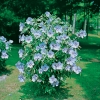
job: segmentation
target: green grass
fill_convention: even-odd
[[[34,96],[33,93],[34,92],[36,88],[33,84],[28,82],[26,83],[20,83],[17,78],[19,73],[17,69],[15,68],[15,64],[18,60],[18,53],[17,55],[18,49],[22,46],[18,45],[14,45],[12,49],[11,56],[7,62],[7,67],[8,71],[3,74],[7,74],[7,76],[6,80],[0,81],[0,100],[100,100],[100,46],[99,48],[100,42],[100,38],[99,36],[89,35],[90,36],[88,40],[85,39],[81,40],[80,39],[82,48],[79,52],[79,56],[81,56],[81,61],[77,64],[82,68],[82,72],[80,75],[72,74],[72,77],[66,79],[66,86],[59,90],[57,91],[59,92],[54,95],[54,94],[51,96],[46,95],[42,96]],[[86,46],[84,45],[85,43],[86,45]]]

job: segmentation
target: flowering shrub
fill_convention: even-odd
[[[11,43],[13,43],[13,41],[11,40],[7,41],[5,37],[4,36],[0,36],[0,72],[3,68],[4,70],[5,64],[6,59],[8,59],[10,50],[11,50]]]
[[[24,79],[29,79],[33,82],[37,83],[43,91],[45,93],[51,93],[54,91],[62,84],[66,77],[70,75],[70,73],[74,72],[77,74],[79,74],[81,72],[81,68],[80,67],[76,65],[76,63],[78,60],[77,56],[78,56],[77,50],[79,47],[79,43],[76,39],[79,37],[83,38],[84,37],[86,36],[86,32],[82,30],[78,32],[75,34],[70,34],[72,33],[72,29],[70,25],[66,22],[62,22],[60,18],[57,17],[52,15],[48,12],[45,13],[38,18],[37,19],[29,17],[27,19],[25,23],[20,23],[20,28],[19,30],[21,33],[19,37],[19,42],[21,42],[24,48],[19,50],[19,57],[22,59],[16,63],[16,66],[20,73],[19,77],[17,78],[21,81],[19,82],[23,82],[26,80]]]

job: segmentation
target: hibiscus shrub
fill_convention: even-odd
[[[5,63],[6,59],[8,59],[10,50],[11,50],[11,43],[13,43],[13,41],[11,40],[7,41],[7,40],[4,36],[0,36],[0,70],[1,72],[4,68],[5,69],[6,64]]]
[[[64,83],[66,77],[70,76],[71,73],[74,72],[77,74],[78,74],[81,72],[81,68],[80,67],[76,65],[76,63],[78,60],[78,55],[77,50],[79,47],[79,43],[76,39],[80,37],[82,38],[86,36],[86,32],[82,30],[74,34],[72,34],[72,29],[68,22],[62,22],[60,18],[50,14],[51,13],[47,12],[46,13],[42,15],[38,18],[37,19],[35,18],[28,17],[25,23],[20,23],[20,28],[19,30],[21,33],[19,37],[19,41],[22,43],[23,47],[23,49],[20,49],[18,53],[19,53],[20,61],[19,60],[16,64],[16,66],[21,74],[17,78],[21,81],[19,82],[24,82],[26,78],[33,82],[37,84],[40,88],[37,89],[39,93],[41,89],[42,91],[42,93],[51,93],[54,91]]]

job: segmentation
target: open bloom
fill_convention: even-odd
[[[20,33],[21,32],[25,26],[24,23],[20,23],[19,28]]]
[[[75,41],[70,41],[68,44],[73,48],[78,48],[79,46],[79,41],[78,43],[75,39]]]
[[[76,59],[76,58],[69,57],[68,59],[67,57],[66,63],[70,65],[73,65],[75,63]]]
[[[41,53],[42,55],[46,55],[47,54],[47,50],[45,49],[41,49]]]
[[[50,58],[53,58],[54,56],[54,52],[52,50],[49,50],[48,54],[47,52],[47,56]]]
[[[81,71],[82,70],[79,66],[73,65],[72,70],[73,71],[77,74],[79,74]]]
[[[19,53],[19,57],[22,58],[24,53],[24,51],[25,50],[21,49],[17,52]]]
[[[20,73],[24,73],[24,64],[19,61],[15,64],[15,65],[19,71]]]
[[[35,61],[43,59],[42,58],[42,54],[38,53],[37,52],[34,56],[34,59]]]
[[[35,73],[32,77],[32,81],[34,82],[37,81],[38,77],[37,73],[36,75]]]
[[[7,41],[5,37],[4,36],[0,36],[0,40],[5,43]]]
[[[49,68],[50,67],[46,64],[43,65],[43,67],[42,65],[40,69],[39,67],[39,73],[42,74],[42,73],[47,71]]]
[[[43,49],[47,48],[46,44],[43,42],[39,44],[39,48],[42,49]]]
[[[51,43],[50,46],[51,50],[60,50],[60,46],[61,47],[59,43]]]
[[[57,77],[56,79],[54,75],[52,75],[49,79],[49,81],[53,87],[60,85],[59,84],[59,80],[58,82]]]
[[[1,58],[3,59],[7,59],[8,57],[8,55],[6,51],[4,49],[1,54]]]
[[[68,52],[68,48],[64,47],[62,50],[62,52],[67,54]]]
[[[62,70],[63,68],[63,63],[59,62],[58,63],[54,63],[52,64],[52,68],[55,70]]]
[[[10,40],[7,42],[12,43],[13,43],[13,40]]]
[[[26,36],[25,39],[26,42],[28,43],[32,42],[32,36]]]
[[[71,71],[71,68],[73,68],[69,65],[68,64],[65,68],[66,71]]]
[[[51,13],[50,15],[50,12],[46,11],[45,14],[47,17],[50,17]]]
[[[79,37],[83,38],[87,36],[85,35],[87,35],[85,30],[80,30],[76,35]]]
[[[53,37],[54,33],[52,29],[50,29],[47,33],[48,38],[49,37]]]
[[[26,21],[27,24],[31,24],[32,26],[32,22],[34,20],[30,17],[28,17]]]
[[[20,35],[19,38],[19,43],[25,41],[25,35],[20,36],[22,35]]]
[[[34,30],[32,27],[31,31],[35,38],[37,39],[41,37],[42,33],[40,30]]]
[[[19,75],[18,78],[20,82],[24,82],[25,81],[25,77],[23,75]]]
[[[69,38],[70,37],[65,34],[62,34],[61,37],[62,40],[65,40]]]
[[[60,25],[56,25],[54,28],[57,34],[58,33],[62,33],[63,31],[62,26]]]
[[[32,68],[34,65],[34,63],[31,59],[28,63],[27,61],[27,67]]]
[[[74,58],[78,55],[76,51],[76,50],[71,49],[70,51],[69,49],[69,53],[72,58]]]

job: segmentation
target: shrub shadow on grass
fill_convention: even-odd
[[[81,57],[81,61],[92,62],[100,62],[100,55],[99,57],[100,53],[100,47],[99,49],[95,49],[95,46],[94,49],[87,49],[81,48],[83,49],[79,50],[79,56]]]
[[[77,84],[80,84],[84,91],[85,91],[85,95],[84,96],[85,100],[100,100],[100,63],[96,62],[88,62],[84,67],[86,68],[83,68],[82,73],[82,75],[80,77],[76,75],[73,75],[73,76],[76,80]]]
[[[14,68],[9,68],[9,66],[6,67],[1,70],[0,71],[0,76],[5,75],[10,75],[13,69]]]
[[[31,100],[65,100],[63,99],[67,100],[69,96],[70,97],[73,97],[73,95],[70,95],[68,94],[69,90],[71,87],[61,88],[57,90],[57,93],[54,93],[50,95],[46,94],[45,95],[41,95],[39,94],[38,96],[34,95],[34,92],[38,90],[40,90],[35,86],[37,85],[31,82],[27,82],[27,83],[20,87],[22,88],[18,91],[24,94],[20,97],[21,99],[22,100],[28,100],[26,99]]]

